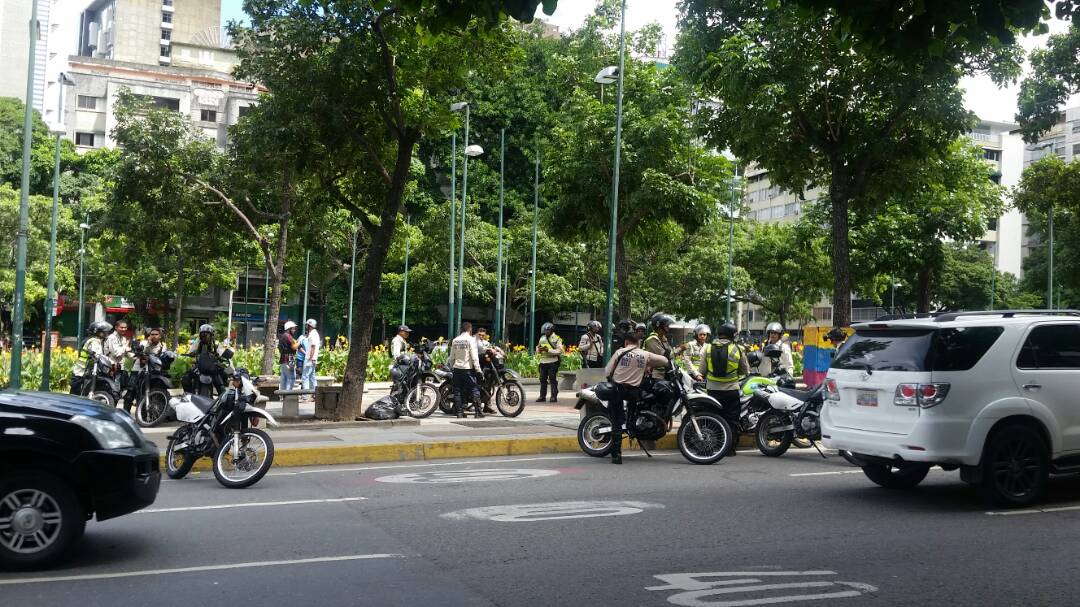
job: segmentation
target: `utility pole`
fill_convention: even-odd
[[[352,252],[350,270],[350,276],[347,319],[347,332],[348,338],[351,342],[352,337],[354,298],[355,274],[358,231],[358,226],[354,230],[352,241]]]
[[[534,178],[534,200],[532,234],[532,248],[530,278],[530,297],[528,327],[529,333],[528,338],[530,354],[534,350],[535,334],[536,269],[537,251],[538,217],[539,180],[540,172],[540,151],[538,137],[535,143],[536,148]]]
[[[55,152],[53,182],[53,199],[51,213],[49,259],[47,282],[47,297],[45,303],[45,340],[43,346],[43,357],[41,391],[48,392],[50,385],[52,338],[52,323],[56,306],[55,269],[56,262],[60,169],[60,151],[62,130],[56,130],[55,135]],[[62,126],[64,122],[63,105],[64,85],[69,79],[61,72],[58,78],[58,123]]]
[[[737,165],[733,172],[729,210],[729,231],[728,254],[727,286],[725,312],[725,319],[731,319],[731,309],[733,278],[733,256],[734,220],[735,222],[734,212],[735,200],[737,188]]]
[[[456,209],[456,129],[452,136],[452,171],[450,221],[449,258],[449,286],[447,323],[447,340],[452,340],[456,334],[455,319],[455,264]]]
[[[465,125],[464,140],[465,152],[463,162],[463,190],[461,208],[459,254],[457,293],[456,325],[460,326],[462,318],[463,298],[463,278],[464,268],[465,234],[467,199],[469,148],[470,105],[464,105],[465,114]]]
[[[621,140],[624,82],[625,60],[625,30],[626,0],[622,0],[621,6],[619,56],[617,97],[616,104],[616,123],[613,178],[611,204],[611,214],[609,234],[608,285],[606,300],[606,313],[605,320],[606,324],[605,363],[610,359],[614,324],[613,320],[615,267],[620,169],[621,149]]]
[[[499,196],[498,234],[497,257],[497,284],[495,302],[494,336],[497,343],[501,341],[502,335],[502,326],[501,319],[503,312],[502,300],[503,276],[502,272],[503,248],[504,194],[504,185],[505,173],[504,169],[505,149],[505,129],[500,129],[500,173]]]
[[[407,298],[408,286],[409,259],[410,249],[410,234],[409,230],[410,226],[410,219],[408,215],[406,217],[406,227],[405,260],[404,277],[402,303],[401,322],[400,324],[404,325],[406,317]]]
[[[304,291],[303,312],[302,314],[304,318],[303,323],[307,323],[308,315],[309,285],[310,249],[306,253],[305,268]]]
[[[77,342],[81,349],[84,337],[83,329],[84,321],[84,289],[85,267],[85,242],[86,232],[89,227],[89,213],[86,213],[84,222],[80,224],[79,272],[78,301]],[[178,302],[178,307],[177,314],[180,314],[179,306],[181,302]]]

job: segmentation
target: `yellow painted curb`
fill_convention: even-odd
[[[580,448],[576,436],[557,436],[507,439],[491,439],[463,441],[426,442],[275,449],[274,467],[293,467],[443,459],[578,452]],[[677,449],[677,439],[673,433],[658,440],[657,449]],[[211,471],[211,459],[202,457],[192,469],[198,471]],[[638,446],[625,441],[623,450],[638,450]],[[165,468],[164,455],[160,465]],[[746,446],[741,439],[739,447]]]

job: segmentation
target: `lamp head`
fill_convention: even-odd
[[[451,105],[450,109],[454,112],[458,112],[462,111],[469,106],[469,102],[456,102]]]
[[[594,79],[595,82],[599,84],[611,84],[617,81],[619,74],[619,70],[617,66],[608,66],[599,71]]]
[[[476,157],[482,155],[484,152],[483,148],[478,145],[474,144],[468,146],[465,150],[465,155],[472,157]]]

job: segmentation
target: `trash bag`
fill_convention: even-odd
[[[396,419],[400,416],[398,410],[398,404],[392,397],[386,396],[371,404],[364,412],[364,417],[373,420],[383,420]]]

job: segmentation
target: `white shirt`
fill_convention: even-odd
[[[106,339],[104,345],[104,353],[113,363],[122,365],[125,358],[133,358],[133,353],[128,339],[118,332],[112,332]]]
[[[321,338],[317,330],[313,329],[307,334],[307,350],[305,355],[304,364],[305,366],[314,365],[317,361],[321,346]]]
[[[87,339],[83,345],[83,350],[73,368],[73,376],[81,377],[85,374],[88,364],[92,366],[97,364],[98,357],[105,355],[104,350],[104,341],[95,336]]]
[[[604,339],[602,335],[598,334],[586,333],[581,338],[578,348],[583,357],[588,360],[599,360],[603,358],[604,346]]]
[[[154,356],[158,356],[165,350],[164,343],[159,341],[157,345],[153,345],[147,340],[142,340],[141,344],[144,352],[147,355]],[[132,369],[139,372],[142,368],[139,360],[136,359]]]
[[[452,341],[448,362],[448,365],[453,369],[470,370],[479,371],[480,367],[477,341],[471,334],[464,332],[457,337]]]
[[[407,340],[399,334],[394,337],[391,343],[391,347],[390,349],[392,358],[395,359],[402,354],[408,351],[409,346]]]
[[[790,344],[781,341],[778,344],[781,350],[781,354],[779,358],[779,364],[780,368],[786,371],[790,374],[794,372],[794,366],[792,352]],[[772,359],[766,356],[762,356],[762,359],[758,367],[758,372],[764,376],[769,376],[772,372]]]

